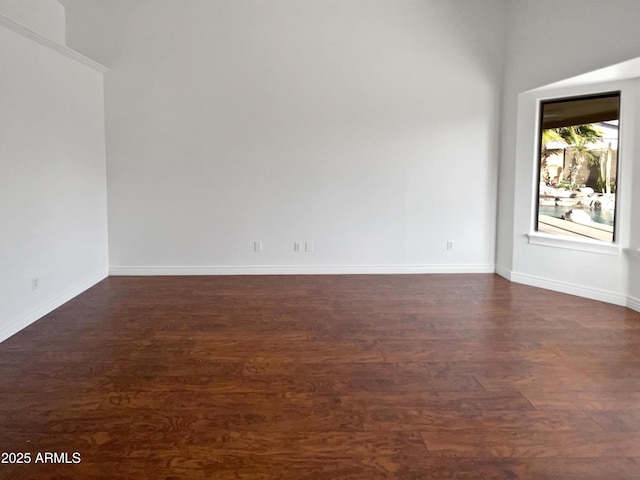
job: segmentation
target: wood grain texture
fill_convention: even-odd
[[[110,277],[0,345],[0,452],[80,452],[81,464],[0,464],[0,479],[332,479],[455,479],[502,480],[638,479],[640,468],[640,315],[627,309],[511,283],[495,275],[352,276]]]

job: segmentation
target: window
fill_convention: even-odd
[[[537,213],[537,231],[579,239],[587,239],[612,243],[615,239],[615,231],[620,100],[620,92],[569,98],[541,102],[539,153],[539,189]]]

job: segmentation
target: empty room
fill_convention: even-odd
[[[628,480],[640,478],[640,52],[640,2],[625,0],[0,0],[0,479],[331,479]]]

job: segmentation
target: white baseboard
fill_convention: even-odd
[[[261,265],[259,266],[208,266],[204,267],[170,266],[127,266],[111,267],[109,275],[118,276],[159,276],[190,275],[311,275],[334,274],[409,274],[494,273],[495,265],[341,265],[319,266],[300,265],[276,266]]]
[[[640,312],[640,298],[637,298],[629,296],[628,298],[627,296],[627,301],[626,306],[631,309],[635,311]]]
[[[623,306],[640,312],[640,298],[628,297],[617,293],[564,282],[560,282],[530,275],[515,273],[506,269],[491,265],[352,265],[341,266],[225,266],[203,267],[112,267],[109,273],[103,271],[70,289],[52,301],[45,304],[0,330],[0,343],[101,281],[109,275],[119,276],[156,276],[165,275],[169,276],[188,275],[284,275],[293,274],[297,275],[326,274],[452,274],[475,273],[495,273],[514,282]]]
[[[108,272],[105,270],[76,285],[51,301],[41,306],[19,319],[0,329],[0,342],[2,342],[67,302],[85,291],[104,279],[108,277]]]
[[[628,306],[628,301],[626,295],[601,289],[597,289],[567,282],[557,281],[535,276],[512,272],[508,272],[508,279],[514,282],[567,294],[574,295],[590,299],[604,302],[622,306]]]
[[[495,269],[495,273],[500,276],[506,279],[511,281],[511,277],[512,273],[511,271],[505,268],[496,265]]]

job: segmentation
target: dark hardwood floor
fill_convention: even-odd
[[[364,479],[503,479],[588,480],[640,478],[640,314],[623,308],[515,284],[493,275],[391,275],[387,276],[111,277],[0,345],[0,452],[30,452],[31,464],[0,464],[1,479]],[[38,455],[47,452],[80,454],[80,463],[34,463]]]

